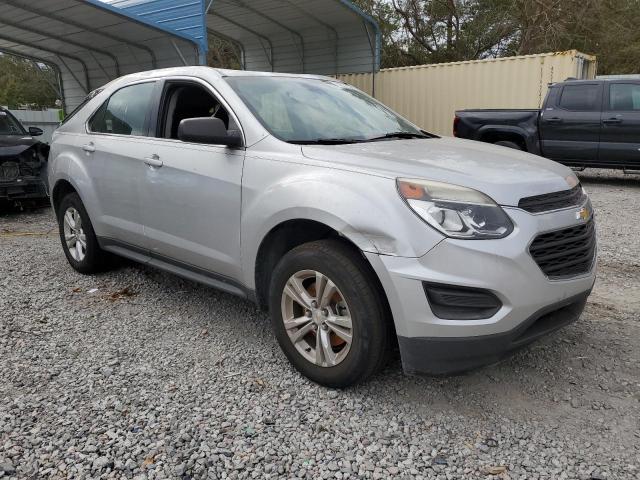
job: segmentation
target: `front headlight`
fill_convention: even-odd
[[[446,236],[462,239],[497,239],[507,237],[513,230],[513,224],[502,208],[495,203],[492,199],[478,191],[464,187],[445,183],[415,179],[401,179],[397,180],[398,191],[409,206],[419,217]]]

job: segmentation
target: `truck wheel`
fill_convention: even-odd
[[[497,145],[501,146],[518,150],[523,150],[523,148],[517,143],[510,141],[499,141],[494,144]]]
[[[283,257],[273,272],[269,300],[270,311],[275,336],[288,359],[298,371],[316,383],[333,388],[344,388],[364,380],[379,370],[385,365],[390,349],[390,330],[387,315],[386,302],[363,258],[342,242],[334,240],[324,240],[304,244],[292,250]]]
[[[78,272],[84,274],[96,273],[103,270],[109,255],[101,249],[99,245],[89,217],[83,204],[77,193],[70,193],[61,200],[58,212],[59,233],[65,255],[70,265]]]

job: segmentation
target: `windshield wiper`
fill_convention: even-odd
[[[355,139],[339,138],[330,138],[326,139],[300,140],[292,140],[287,143],[301,145],[330,145],[351,144],[361,142],[366,140]]]
[[[366,139],[367,142],[374,141],[389,139],[423,139],[432,138],[432,136],[423,133],[405,132],[392,132],[380,136]]]
[[[392,132],[379,136],[365,139],[351,138],[334,138],[305,140],[292,140],[287,143],[302,145],[334,145],[347,144],[362,143],[385,140],[386,139],[412,139],[417,138],[422,139],[433,138],[433,136],[425,133],[409,132]]]

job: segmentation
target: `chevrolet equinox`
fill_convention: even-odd
[[[113,253],[252,300],[270,312],[274,334],[292,365],[311,380],[330,387],[344,387],[362,381],[381,369],[392,351],[398,349],[406,373],[448,374],[499,361],[507,354],[579,318],[594,283],[596,258],[595,226],[589,198],[571,169],[540,157],[492,145],[430,135],[354,87],[328,77],[219,70],[204,67],[186,67],[139,73],[120,78],[89,95],[58,129],[52,142],[48,175],[64,253],[72,268],[85,275],[104,269]]]

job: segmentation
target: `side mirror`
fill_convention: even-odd
[[[30,127],[29,126],[28,131],[31,136],[39,136],[43,135],[44,131],[41,129],[37,127]]]
[[[230,147],[243,147],[243,140],[241,134],[235,131],[227,131],[224,123],[221,119],[212,117],[195,118],[185,119],[180,122],[178,129],[178,138],[182,141],[187,142],[220,145],[224,145]]]

